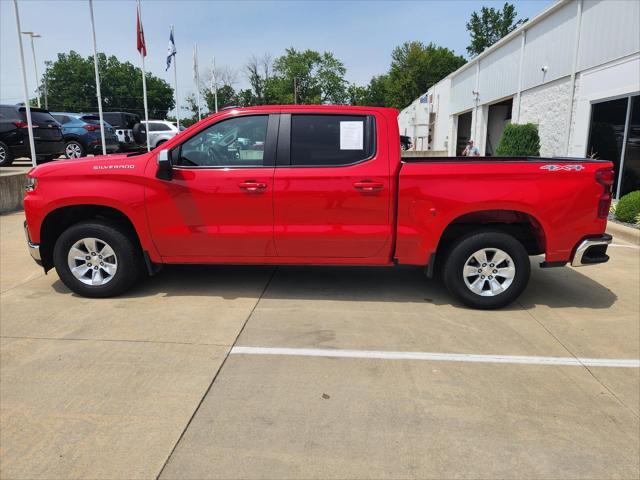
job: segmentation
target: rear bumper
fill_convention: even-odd
[[[612,242],[612,236],[607,234],[603,234],[596,237],[587,238],[581,241],[576,247],[571,264],[574,267],[604,263],[608,261],[609,257],[606,253],[608,245]]]
[[[25,220],[24,225],[24,230],[27,242],[28,249],[31,256],[35,261],[38,265],[42,266],[42,261],[40,251],[40,245],[32,243],[29,234],[27,226],[27,222]]]

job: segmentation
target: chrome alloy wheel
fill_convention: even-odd
[[[65,148],[65,156],[68,158],[80,158],[82,155],[82,151],[80,145],[76,143],[69,143]]]
[[[514,261],[507,253],[502,250],[495,248],[484,248],[473,253],[466,261],[463,268],[463,276],[466,286],[474,293],[481,296],[492,297],[506,291],[513,282],[516,273]]]
[[[76,279],[87,285],[96,286],[101,286],[107,284],[114,276],[118,268],[117,258],[112,247],[102,240],[95,238],[83,238],[75,243],[69,250],[67,258],[69,269]]]
[[[4,147],[0,145],[0,164],[1,164],[6,160],[7,154],[7,153]]]

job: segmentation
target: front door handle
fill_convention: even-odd
[[[384,184],[380,182],[365,181],[354,182],[353,186],[355,189],[366,192],[371,192],[378,191],[384,188]]]
[[[257,191],[261,191],[267,188],[267,184],[265,183],[249,180],[241,183],[237,186],[242,189],[253,192]]]

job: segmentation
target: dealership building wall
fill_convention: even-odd
[[[413,149],[440,151],[449,155],[460,154],[468,139],[473,139],[483,155],[493,155],[503,129],[509,123],[536,123],[539,128],[542,156],[580,156],[593,155],[613,160],[621,180],[625,177],[625,190],[640,186],[640,138],[640,114],[633,115],[640,107],[640,2],[636,0],[560,0],[435,85],[401,112],[398,119],[401,133],[413,138]],[[598,140],[608,145],[605,149]]]

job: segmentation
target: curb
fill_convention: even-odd
[[[614,243],[616,239],[620,239],[626,241],[635,245],[640,245],[640,229],[630,227],[613,222],[609,221],[607,225],[606,231],[611,234],[614,238]]]

